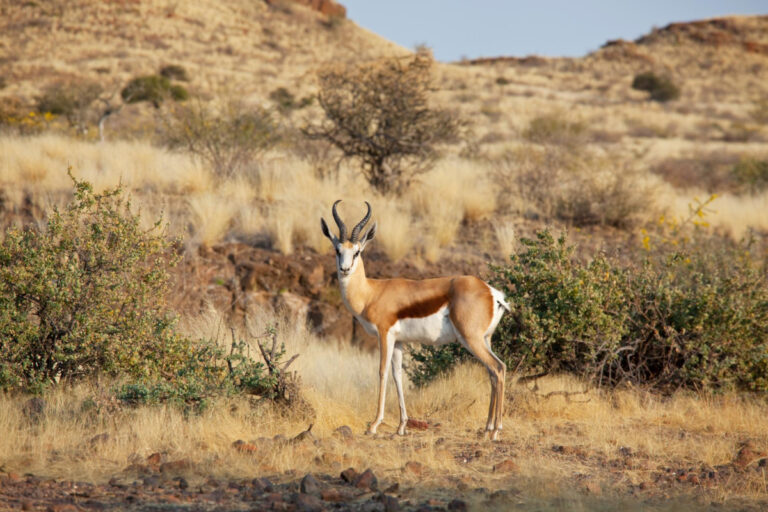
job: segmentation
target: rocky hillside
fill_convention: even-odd
[[[189,73],[191,90],[205,94],[232,93],[263,96],[280,85],[299,91],[304,90],[313,70],[327,61],[335,62],[393,54],[404,50],[345,19],[343,7],[330,0],[243,0],[184,2],[165,0],[129,0],[102,2],[86,0],[57,0],[34,2],[0,0],[0,72],[6,86],[0,93],[4,97],[18,97],[29,101],[49,83],[91,79],[118,90],[132,77],[156,72],[163,65],[182,65]]]

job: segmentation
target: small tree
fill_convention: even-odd
[[[436,145],[457,138],[463,123],[449,112],[429,105],[428,97],[431,87],[432,58],[424,52],[410,58],[392,58],[354,67],[334,67],[319,74],[320,89],[317,99],[327,118],[321,124],[305,128],[306,135],[327,140],[340,149],[346,157],[360,159],[366,179],[380,193],[397,192],[408,186],[414,176],[429,169],[436,156]]]
[[[261,153],[275,144],[279,139],[278,128],[270,112],[260,108],[246,108],[239,102],[229,102],[220,109],[215,110],[198,102],[192,102],[187,105],[178,106],[171,110],[171,115],[165,119],[163,138],[165,143],[172,147],[182,148],[199,157],[221,176],[230,176],[236,173]]]

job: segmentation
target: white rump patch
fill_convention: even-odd
[[[456,341],[455,331],[451,322],[449,315],[449,310],[447,306],[443,306],[436,312],[430,315],[419,318],[404,318],[400,319],[394,324],[390,330],[398,341],[407,342],[413,342],[437,346],[447,344]]]

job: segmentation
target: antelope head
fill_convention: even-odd
[[[326,222],[321,217],[321,226],[323,234],[331,241],[336,253],[336,258],[337,270],[340,278],[347,277],[355,272],[359,262],[361,254],[368,242],[374,238],[376,229],[376,222],[368,229],[361,239],[359,234],[371,217],[371,209],[370,205],[366,200],[367,212],[360,222],[355,225],[347,240],[347,232],[346,227],[337,212],[337,206],[342,200],[338,200],[333,203],[332,211],[333,217],[339,229],[339,234],[338,238],[330,231]]]

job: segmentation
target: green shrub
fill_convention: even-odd
[[[270,100],[274,102],[281,113],[285,114],[293,110],[296,110],[304,108],[312,104],[313,98],[309,96],[297,100],[293,94],[287,89],[283,87],[279,87],[271,92],[269,96]]]
[[[133,215],[119,188],[96,194],[88,184],[74,179],[75,197],[63,212],[53,210],[43,229],[7,230],[0,246],[0,389],[39,392],[51,384],[87,378],[99,374],[115,375],[125,373],[137,376],[156,374],[170,370],[181,361],[189,342],[175,334],[173,319],[165,307],[164,300],[168,279],[167,267],[175,262],[170,243],[158,225],[148,231],[140,227],[138,216]]]
[[[732,174],[739,185],[750,192],[760,192],[768,187],[768,160],[762,160],[755,158],[744,157],[732,168]]]
[[[166,65],[160,69],[160,75],[171,80],[185,81],[189,81],[189,77],[185,68],[179,65]]]
[[[277,126],[271,113],[259,108],[247,108],[237,102],[229,103],[218,111],[197,102],[193,102],[189,105],[177,106],[166,119],[162,135],[162,141],[169,146],[182,148],[197,156],[207,163],[219,175],[230,176],[240,171],[255,159],[264,151],[275,145],[280,139]]]
[[[38,113],[43,114],[48,113],[66,118],[70,125],[82,131],[86,130],[89,115],[96,115],[89,110],[93,103],[103,91],[102,87],[98,84],[89,82],[71,82],[51,85],[45,89],[42,95],[36,98],[36,103],[35,107]]]
[[[646,91],[650,93],[650,99],[660,102],[664,102],[677,99],[680,95],[680,90],[669,78],[659,76],[652,72],[644,72],[635,76],[632,83],[632,88],[638,90]]]
[[[538,232],[536,240],[522,238],[523,252],[511,256],[510,266],[493,268],[495,285],[505,292],[512,308],[512,313],[507,315],[499,329],[499,338],[503,341],[496,347],[497,354],[513,368],[519,367],[533,373],[568,372],[583,376],[591,380],[600,381],[605,367],[614,357],[627,328],[628,305],[623,303],[625,275],[601,255],[587,263],[580,263],[573,257],[573,247],[567,245],[564,233],[555,241],[548,231]]]
[[[121,96],[125,102],[131,104],[145,101],[151,103],[155,108],[159,108],[160,104],[168,97],[176,101],[185,101],[188,97],[188,92],[181,85],[171,85],[170,81],[166,76],[156,75],[147,75],[132,79],[121,92]]]
[[[271,349],[257,340],[264,363],[257,361],[250,356],[246,342],[234,339],[228,353],[216,342],[202,342],[191,346],[186,358],[173,375],[163,375],[131,381],[123,384],[116,390],[117,399],[131,405],[152,405],[170,403],[188,411],[200,412],[216,397],[243,394],[257,395],[283,405],[293,406],[304,403],[298,391],[298,381],[295,375],[286,371],[296,356],[284,362],[285,347],[281,344],[278,348],[276,330],[270,326],[266,332],[272,340]]]
[[[664,227],[642,239],[645,249],[637,261],[624,265],[600,255],[588,262],[576,260],[563,235],[556,242],[547,231],[538,233],[535,240],[522,239],[524,250],[512,256],[509,266],[494,267],[493,284],[504,291],[513,311],[503,317],[494,339],[494,350],[508,366],[528,375],[564,372],[581,376],[594,385],[616,385],[627,382],[667,393],[682,388],[713,391],[727,389],[768,392],[768,263],[750,256],[749,247],[724,240],[698,228],[687,231],[676,225],[671,228]],[[416,349],[409,372],[413,381],[422,386],[466,356],[457,345],[437,348]],[[704,209],[700,204],[691,219],[697,219]]]

